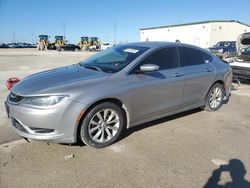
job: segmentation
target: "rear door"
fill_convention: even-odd
[[[200,102],[202,98],[206,94],[214,79],[215,73],[215,69],[213,65],[211,64],[213,57],[206,53],[198,49],[190,47],[178,47],[180,58],[181,69],[185,74],[186,81],[184,89],[183,100],[182,98],[183,104],[183,106],[189,106]]]
[[[136,121],[162,114],[170,111],[178,109],[181,107],[182,103],[181,99],[182,99],[184,84],[185,80],[183,74],[180,72],[177,48],[175,47],[168,47],[159,49],[151,54],[135,67],[133,73],[131,75],[133,82],[133,111],[134,113],[133,120]],[[142,74],[134,73],[144,64],[155,64],[159,66],[161,70],[154,72],[149,72]]]

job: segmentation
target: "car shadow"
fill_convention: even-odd
[[[177,114],[169,116],[152,121],[138,125],[134,127],[128,129],[124,129],[124,130],[118,139],[117,142],[124,139],[134,133],[141,130],[166,122],[176,119],[186,116],[203,111],[201,108],[197,108],[192,110],[187,111]],[[69,144],[63,144],[63,143],[60,145],[71,146],[76,146],[81,147],[86,146],[86,145],[78,140],[78,142],[77,143]]]
[[[250,182],[244,179],[247,172],[247,171],[245,168],[244,164],[241,160],[237,159],[231,159],[227,165],[220,165],[218,169],[216,169],[213,171],[211,176],[206,183],[203,188],[250,188]],[[221,185],[219,184],[221,176],[223,172],[228,172],[232,180],[233,181],[227,182],[223,185]]]
[[[128,128],[130,129],[125,129],[121,135],[118,140],[119,141],[125,138],[138,131],[163,123],[186,116],[203,111],[201,108],[197,108],[192,110],[187,111],[177,114],[169,116],[155,120],[142,124],[138,125],[134,127]]]

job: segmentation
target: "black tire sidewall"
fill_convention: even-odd
[[[92,108],[87,114],[83,120],[80,128],[79,135],[80,140],[87,145],[90,146],[97,148],[102,148],[107,146],[115,142],[119,137],[121,133],[125,126],[125,116],[123,111],[122,108],[111,102],[104,102]],[[90,138],[88,131],[88,127],[89,123],[92,118],[98,111],[102,110],[104,109],[111,109],[115,111],[118,115],[119,116],[120,124],[119,128],[115,136],[110,140],[108,142],[102,143],[95,142],[95,141]]]
[[[206,100],[206,105],[205,109],[208,111],[216,111],[221,108],[221,107],[223,103],[223,99],[225,95],[225,93],[224,89],[222,85],[218,83],[217,83],[213,85],[210,89],[207,95]],[[209,101],[210,97],[211,94],[214,89],[214,88],[218,87],[221,89],[222,93],[222,99],[219,105],[217,106],[219,107],[213,108],[212,108]]]

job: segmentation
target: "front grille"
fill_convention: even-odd
[[[19,103],[26,98],[23,97],[18,95],[17,95],[12,92],[11,92],[8,97],[8,100],[12,103]]]
[[[24,129],[24,128],[16,119],[12,118],[11,119],[12,125],[19,130],[23,132],[27,133],[26,129]]]

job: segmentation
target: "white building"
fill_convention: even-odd
[[[191,23],[175,25],[147,28],[140,29],[140,41],[163,41],[174,42],[178,40],[182,43],[190,44],[205,48],[211,47],[220,41],[236,41],[239,35],[246,32],[250,32],[250,25],[245,24],[241,22],[233,20],[215,20],[213,21],[208,21]]]

